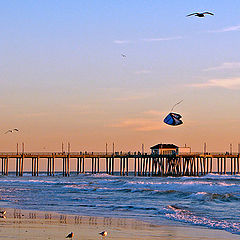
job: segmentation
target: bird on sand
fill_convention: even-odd
[[[104,232],[98,233],[104,237],[107,236],[108,232],[107,234],[107,231],[102,231]]]
[[[0,214],[5,215],[6,213],[6,211],[0,211]]]
[[[210,12],[206,12],[200,13],[196,12],[198,13],[192,13],[187,15],[186,17],[192,16],[201,17],[205,17],[206,14],[211,15],[213,16],[214,14]]]
[[[12,129],[9,129],[9,130],[5,132],[5,134],[10,133],[16,132],[20,131],[16,128]]]
[[[121,56],[125,58],[127,56],[125,54],[121,54]]]
[[[75,233],[71,232],[65,237],[67,238],[71,238],[72,239],[74,235],[74,234]]]

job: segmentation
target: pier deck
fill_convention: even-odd
[[[119,167],[119,172],[121,176],[128,175],[130,171],[129,167],[130,160],[134,169],[130,170],[133,171],[135,176],[201,176],[210,173],[225,174],[228,172],[231,174],[239,174],[239,162],[240,154],[206,153],[208,154],[198,153],[171,155],[143,154],[134,152],[134,153],[129,152],[125,153],[120,152],[112,153],[77,152],[63,153],[56,152],[46,153],[0,153],[1,167],[1,175],[8,175],[9,171],[9,162],[15,160],[15,172],[16,176],[23,176],[24,168],[24,163],[26,159],[30,159],[32,164],[32,176],[39,176],[39,162],[44,159],[47,159],[47,164],[45,172],[49,176],[55,176],[55,159],[62,159],[62,172],[63,176],[70,176],[70,163],[74,158],[76,161],[76,174],[84,173],[87,171],[95,174],[100,172],[100,162],[104,161],[104,169],[101,171],[114,176],[116,172],[115,168],[118,161]],[[86,161],[90,161],[91,169],[85,169]]]

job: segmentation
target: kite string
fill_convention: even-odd
[[[182,100],[178,102],[172,107],[173,108],[169,111],[172,112],[175,107],[176,106],[182,102],[184,101]]]

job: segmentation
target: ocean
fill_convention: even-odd
[[[72,214],[86,216],[117,217],[118,218],[132,218],[149,222],[154,224],[193,225],[203,226],[209,228],[225,230],[235,234],[240,234],[240,175],[233,176],[209,174],[202,177],[157,177],[111,176],[104,174],[89,174],[73,175],[69,177],[64,177],[59,173],[53,177],[49,177],[41,175],[33,178],[30,174],[26,174],[22,177],[17,177],[13,175],[5,176],[0,176],[0,208],[13,208],[29,210],[52,211],[64,214]]]

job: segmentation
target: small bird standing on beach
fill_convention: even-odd
[[[192,13],[187,15],[186,17],[192,16],[201,17],[205,17],[206,14],[212,15],[213,17],[214,14],[210,12],[206,12],[200,13],[196,12],[198,13]]]
[[[107,236],[108,232],[107,234],[107,231],[102,231],[104,232],[98,233],[104,237]]]
[[[0,215],[1,213],[0,218],[6,218],[5,213],[6,215],[6,211],[0,211]]]
[[[70,233],[65,237],[67,238],[71,238],[71,239],[74,237],[74,233],[72,232]]]

